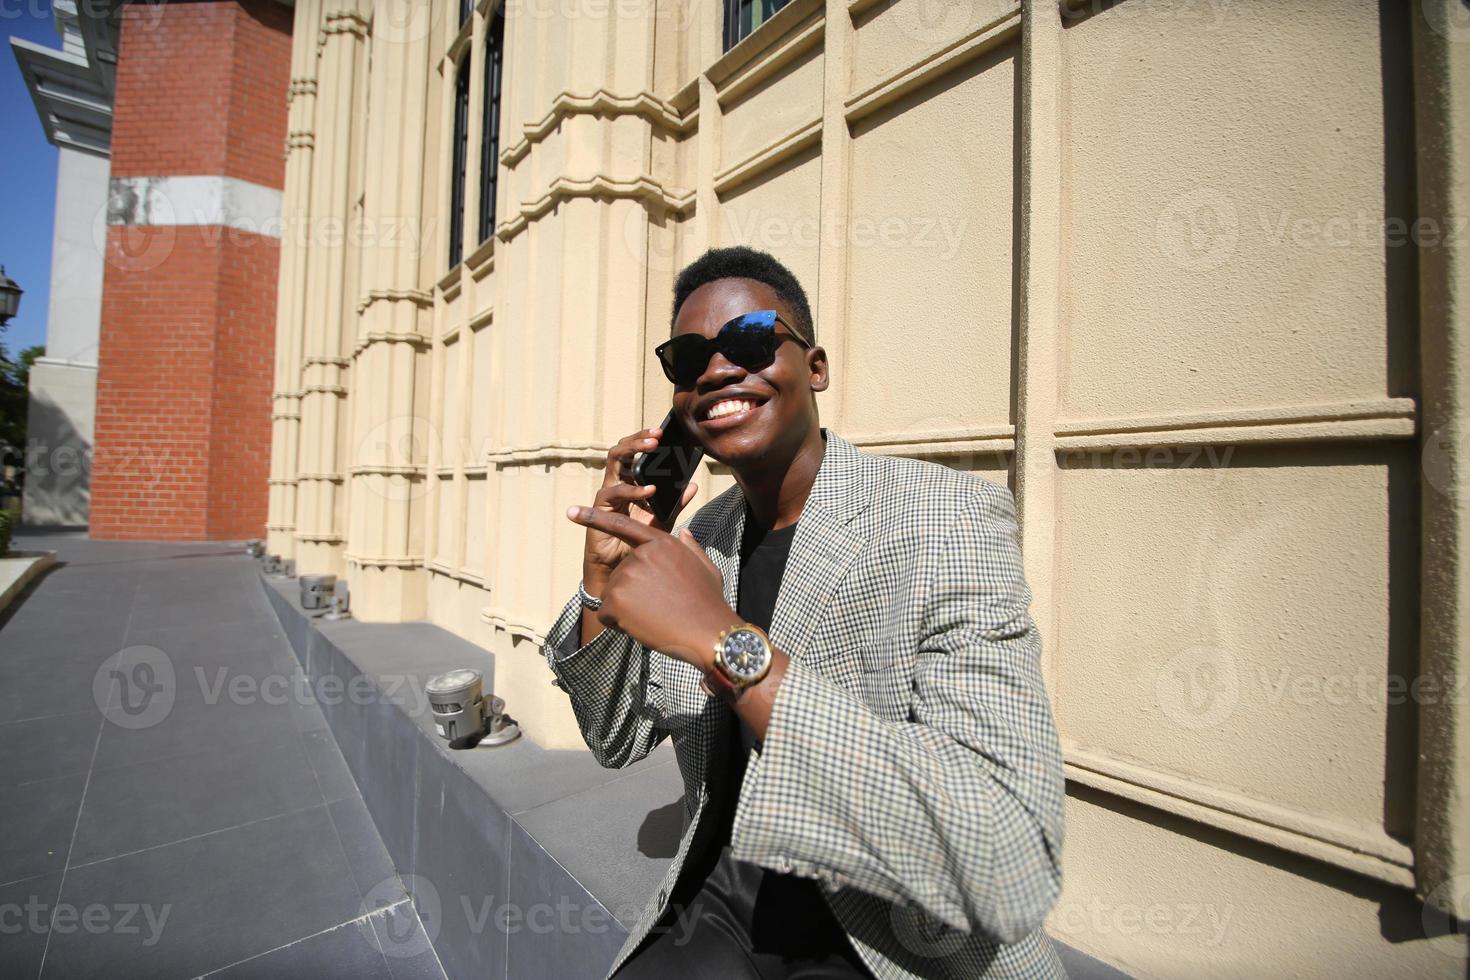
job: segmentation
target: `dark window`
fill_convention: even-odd
[[[727,51],[737,44],[787,4],[790,0],[725,0],[725,15],[724,46]]]
[[[482,120],[482,137],[480,166],[479,239],[482,243],[493,234],[496,217],[496,194],[497,186],[504,21],[501,10],[497,10],[487,27]]]
[[[462,27],[469,20],[474,7],[474,0],[460,0],[459,9],[459,22]]]
[[[471,58],[465,56],[457,66],[455,80],[455,100],[452,150],[453,154],[450,194],[449,237],[448,257],[451,268],[460,264],[463,257],[464,217],[470,69]]]

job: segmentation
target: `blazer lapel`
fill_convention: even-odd
[[[867,538],[851,524],[871,501],[871,490],[861,454],[852,444],[824,428],[826,443],[823,461],[800,517],[787,562],[769,632],[774,645],[793,658],[813,662],[824,658],[822,651],[809,651],[805,648],[845,575]],[[721,497],[720,506],[711,508],[705,527],[690,526],[723,577],[725,598],[732,609],[738,608],[740,551],[746,507],[744,495],[737,483]]]
[[[823,462],[800,517],[786,566],[770,630],[773,644],[794,659],[813,662],[823,659],[830,651],[812,651],[806,647],[852,563],[868,539],[852,522],[871,501],[863,459],[855,446],[824,428],[827,442]]]

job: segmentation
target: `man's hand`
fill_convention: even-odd
[[[617,628],[649,648],[708,670],[713,662],[713,643],[721,631],[741,621],[724,599],[722,575],[687,529],[679,536],[621,513],[596,508],[574,507],[566,512],[571,521],[624,542],[630,549],[609,576],[601,593],[602,605],[595,615],[603,626]]]

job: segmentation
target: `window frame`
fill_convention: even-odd
[[[468,158],[469,87],[472,56],[467,52],[456,64],[454,76],[454,103],[452,130],[449,217],[448,265],[451,270],[460,265],[464,259],[465,200]]]
[[[503,5],[490,16],[484,46],[484,74],[483,78],[481,152],[479,182],[479,240],[482,244],[493,236],[497,214],[498,166],[504,48],[504,20]]]

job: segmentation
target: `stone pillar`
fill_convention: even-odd
[[[344,330],[350,302],[348,229],[354,226],[354,175],[363,166],[358,144],[363,123],[362,96],[366,74],[366,41],[368,28],[366,0],[335,0],[322,16],[318,45],[315,143],[311,170],[304,327],[294,539],[299,573],[341,573],[345,520],[345,432],[349,361],[344,352]]]
[[[425,608],[423,521],[428,441],[428,349],[433,318],[432,286],[424,282],[424,242],[434,240],[424,210],[430,79],[428,4],[402,5],[400,0],[378,0],[374,13],[365,156],[371,161],[363,201],[361,284],[352,368],[356,391],[349,444],[350,517],[347,562],[358,617],[396,621],[423,617]]]
[[[307,262],[311,241],[309,234],[310,195],[314,145],[317,51],[321,12],[321,0],[298,0],[295,7],[290,88],[288,94],[288,132],[286,141],[283,228],[278,289],[275,374],[272,417],[272,444],[267,543],[268,552],[286,558],[295,557],[296,489],[300,427],[301,378]]]

